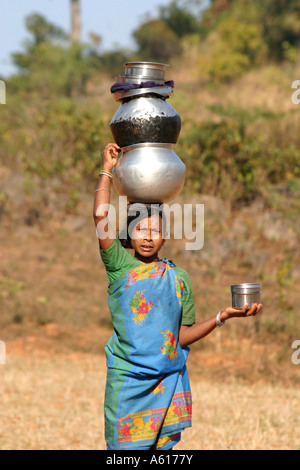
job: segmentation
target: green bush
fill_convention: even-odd
[[[228,80],[241,75],[262,59],[265,49],[262,37],[262,30],[260,26],[256,24],[250,24],[241,22],[234,18],[230,18],[221,24],[218,30],[218,39],[212,52],[212,56],[208,68],[208,74],[212,79],[217,81],[224,80]]]
[[[150,61],[167,62],[173,57],[179,56],[181,49],[180,42],[178,37],[172,29],[162,21],[158,20],[151,20],[141,25],[133,34],[135,40],[138,46],[138,54],[142,60]]]
[[[187,183],[192,191],[216,195],[234,206],[246,203],[254,199],[259,195],[265,198],[269,193],[269,188],[280,184],[291,188],[291,181],[296,182],[300,176],[300,150],[293,144],[284,143],[280,146],[266,142],[260,136],[254,137],[248,133],[246,121],[254,119],[255,113],[249,117],[245,112],[244,119],[223,119],[217,123],[209,121],[191,125],[185,132],[185,138],[180,141],[178,152],[187,165]]]
[[[15,106],[6,107],[5,112],[7,119],[1,123],[0,130],[2,145],[0,151],[0,162],[16,167],[21,171],[39,175],[42,178],[57,176],[68,180],[68,176],[77,179],[88,176],[93,173],[101,161],[100,150],[108,139],[109,127],[104,124],[102,112],[99,106],[87,104],[66,98],[62,98],[54,102],[41,100],[37,103],[18,108],[18,115],[15,114]]]

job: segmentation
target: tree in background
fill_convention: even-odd
[[[226,80],[231,80],[239,76],[254,66],[263,61],[266,57],[267,50],[263,39],[262,28],[259,24],[253,23],[247,23],[230,17],[222,22],[218,28],[218,35],[215,43],[211,51],[210,56],[206,61],[207,70],[210,77],[215,81]]]
[[[138,46],[138,56],[142,59],[148,61],[168,62],[170,58],[179,54],[181,50],[179,40],[174,31],[170,28],[162,20],[150,20],[141,25],[133,34],[135,40]]]
[[[25,24],[28,31],[32,34],[32,38],[31,47],[33,48],[39,44],[45,42],[56,44],[60,44],[64,42],[68,37],[64,30],[54,24],[49,22],[42,16],[38,14],[32,14],[25,19]]]
[[[20,53],[13,54],[13,61],[19,70],[19,74],[11,80],[11,86],[20,89],[25,92],[40,93],[41,96],[46,96],[49,98],[53,96],[70,96],[73,94],[80,94],[84,93],[86,83],[88,78],[93,71],[94,64],[93,59],[90,55],[84,53],[86,46],[75,44],[70,46],[68,34],[60,28],[49,22],[43,16],[36,14],[26,17],[26,27],[31,37],[25,44],[25,51]]]
[[[82,174],[92,174],[99,162],[99,145],[109,138],[104,108],[94,83],[106,82],[106,73],[114,77],[120,72],[120,64],[137,58],[132,51],[114,49],[104,52],[100,50],[101,37],[96,34],[91,35],[91,45],[73,44],[70,35],[40,15],[34,14],[25,19],[29,37],[22,51],[13,55],[14,63],[19,67],[19,74],[9,80],[10,102],[0,110],[5,114],[0,123],[0,162],[14,162],[15,168],[38,174],[42,177],[62,175],[70,181],[80,180]],[[196,9],[200,1],[177,0],[159,11],[156,18],[144,22],[135,32],[140,60],[168,61],[180,57],[179,71],[186,71],[186,63],[194,66],[195,93],[197,93],[197,80],[209,94],[213,78],[217,81],[234,80],[243,73],[272,61],[272,70],[281,70],[280,59],[290,60],[296,51],[300,56],[300,20],[298,0],[212,0],[211,7],[203,14],[196,14],[192,21],[189,3]],[[300,187],[299,169],[300,165],[299,139],[294,115],[286,118],[283,125],[280,116],[265,117],[262,112],[254,118],[271,120],[262,125],[229,109],[227,114],[217,113],[217,123],[213,120],[195,125],[206,113],[199,112],[187,85],[182,92],[183,106],[191,107],[188,113],[196,117],[185,121],[186,131],[179,150],[190,171],[189,179],[195,191],[206,191],[226,199],[230,196],[237,202],[257,193],[257,180],[266,192],[266,184],[282,184],[286,181],[293,187]],[[89,78],[95,79],[90,88],[93,97],[84,96]],[[253,126],[254,131],[263,129],[260,135],[248,136],[248,129]],[[201,57],[206,65],[207,76],[198,61]],[[264,78],[264,71],[258,71],[254,75]],[[224,93],[232,87],[223,86]],[[234,155],[235,166],[230,162]]]
[[[79,0],[71,0],[71,38],[72,44],[76,44],[80,43],[81,39],[81,21],[80,8],[80,4]]]
[[[32,37],[25,44],[25,52],[12,55],[14,62],[19,68],[23,88],[29,90],[39,90],[43,93],[61,92],[69,97],[73,93],[83,93],[87,80],[91,73],[105,72],[113,76],[118,72],[120,64],[128,60],[143,60],[167,62],[189,51],[198,62],[202,77],[217,81],[232,80],[251,69],[269,61],[296,61],[299,55],[300,41],[300,2],[295,0],[211,0],[208,5],[208,0],[173,0],[166,6],[160,8],[156,16],[146,19],[133,33],[137,48],[136,52],[120,48],[109,51],[100,51],[101,37],[93,32],[90,37],[92,45],[80,44],[80,0],[70,0],[72,26],[70,35],[38,14],[31,15],[26,20],[26,27]],[[16,86],[19,80],[15,78],[14,83]]]
[[[294,59],[296,55],[291,53],[300,47],[300,2],[297,0],[265,0],[262,2],[255,0],[263,28],[264,35],[264,39],[269,49],[269,54],[271,59],[278,61],[286,59]]]
[[[211,0],[211,5],[204,14],[202,23],[205,27],[205,33],[198,57],[199,67],[207,77],[216,81],[233,80],[252,68],[268,62],[295,61],[299,55],[300,41],[300,4],[298,0],[251,0]]]
[[[145,60],[155,60],[164,62],[168,61],[173,57],[177,57],[182,53],[181,39],[186,36],[197,32],[199,28],[199,22],[197,18],[188,8],[189,2],[181,2],[178,0],[172,0],[168,6],[161,7],[157,18],[151,19],[144,22],[138,29],[134,31],[133,35],[138,47],[137,55]]]
[[[46,44],[56,47],[62,47],[68,38],[67,34],[60,28],[46,20],[42,15],[37,14],[33,14],[25,18],[25,25],[28,32],[30,33],[31,37],[25,41],[25,52],[15,53],[12,56],[14,64],[19,68],[20,74],[28,74],[35,66],[35,61]]]
[[[188,10],[188,5],[185,1],[181,6],[179,0],[174,0],[167,6],[161,7],[160,10],[159,19],[165,23],[175,33],[178,38],[181,38],[187,35],[195,33],[199,30],[199,22],[197,17],[192,12]]]

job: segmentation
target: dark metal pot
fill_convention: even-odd
[[[136,96],[128,101],[121,104],[110,123],[110,128],[116,143],[121,147],[124,147],[141,143],[151,142],[158,143],[169,143],[176,144],[181,130],[181,120],[180,116],[172,106],[165,100],[158,96],[150,94],[146,96]]]

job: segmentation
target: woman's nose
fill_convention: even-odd
[[[145,239],[149,241],[152,239],[152,236],[150,228],[147,233],[145,235]]]

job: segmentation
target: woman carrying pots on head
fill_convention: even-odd
[[[165,225],[163,213],[158,205],[139,204],[139,217],[135,208],[131,215],[129,206],[126,234],[123,240],[118,239],[108,221],[108,206],[110,202],[111,172],[117,161],[120,149],[117,144],[108,144],[102,153],[103,166],[94,201],[94,219],[99,240],[101,257],[107,271],[108,283],[108,303],[114,328],[113,333],[105,348],[107,360],[107,377],[105,397],[105,436],[108,450],[169,450],[179,441],[183,430],[191,426],[192,410],[192,399],[186,364],[190,344],[203,338],[227,320],[234,317],[254,316],[262,309],[262,304],[255,304],[247,311],[247,305],[241,310],[228,307],[204,322],[195,323],[195,310],[191,284],[187,273],[169,260],[159,257],[159,252],[165,241],[164,236]],[[123,245],[134,250],[133,256]]]

